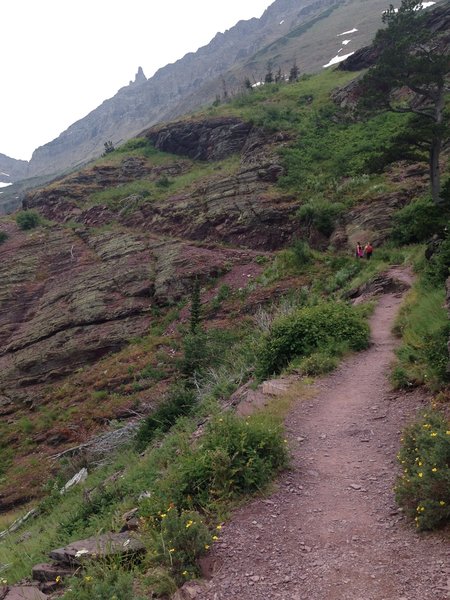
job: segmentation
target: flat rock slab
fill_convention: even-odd
[[[76,574],[78,569],[77,567],[59,563],[49,564],[44,563],[44,564],[35,565],[32,570],[32,579],[41,582],[50,582],[55,581],[57,577],[64,578],[72,576]]]
[[[263,394],[273,396],[279,396],[284,394],[289,388],[293,381],[278,379],[280,380],[271,380],[263,382],[262,386],[262,390]]]
[[[144,553],[146,550],[144,545],[136,536],[132,536],[129,532],[124,532],[120,533],[110,533],[75,542],[63,548],[57,549],[50,552],[50,557],[54,560],[64,564],[79,565],[83,564],[86,560],[94,560],[103,559],[111,557],[124,557]]]
[[[31,586],[13,586],[15,587],[0,588],[0,600],[46,600],[50,597],[41,592],[37,587]]]

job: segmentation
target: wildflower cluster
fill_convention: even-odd
[[[149,538],[149,546],[151,550],[151,559],[154,563],[164,565],[168,568],[175,579],[180,583],[185,580],[194,578],[198,576],[198,557],[206,553],[216,536],[212,536],[198,512],[179,510],[172,504],[164,511],[159,512],[155,515],[141,520],[141,531],[146,532]]]
[[[396,492],[396,498],[398,502],[415,521],[418,530],[424,530],[433,529],[444,524],[450,520],[450,427],[447,419],[439,412],[432,410],[424,413],[420,421],[414,424],[407,429],[402,440],[402,446],[398,456],[403,472],[397,481]]]

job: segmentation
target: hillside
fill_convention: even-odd
[[[239,94],[246,78],[256,82],[263,81],[269,63],[275,73],[278,69],[287,74],[295,61],[303,73],[317,72],[338,54],[349,54],[369,43],[380,24],[380,15],[386,7],[386,0],[369,0],[364,3],[354,0],[276,0],[265,12],[261,18],[242,21],[224,33],[220,33],[206,46],[161,69],[147,80],[141,69],[137,74],[135,80],[82,119],[72,125],[56,139],[35,150],[28,167],[28,177],[56,175],[79,166],[100,155],[105,141],[110,140],[117,145],[155,123],[171,120],[193,110],[211,103],[219,96]],[[341,35],[350,30],[350,35]]]
[[[303,421],[316,405],[322,426],[332,426],[332,415],[322,403],[314,404],[311,379],[334,369],[344,357],[344,374],[363,355],[356,394],[346,404],[347,381],[340,370],[329,383],[345,381],[333,401],[349,429],[352,462],[377,422],[354,434],[348,420],[354,406],[355,421],[379,402],[394,409],[387,428],[380,408],[384,458],[392,480],[397,430],[396,411],[412,416],[404,390],[420,390],[418,404],[434,393],[437,406],[448,410],[448,319],[444,307],[448,249],[448,207],[430,204],[427,153],[409,141],[415,132],[410,115],[379,112],[355,118],[354,83],[360,72],[328,69],[315,76],[303,75],[298,82],[269,84],[166,124],[149,127],[115,151],[26,195],[22,212],[0,218],[0,521],[6,526],[35,506],[40,514],[21,530],[0,537],[0,566],[10,584],[21,580],[52,550],[100,532],[139,529],[151,551],[136,572],[119,568],[88,571],[64,596],[81,600],[93,597],[91,585],[103,582],[102,600],[124,587],[123,600],[139,600],[152,594],[163,598],[199,573],[198,554],[206,554],[232,508],[248,494],[261,493],[272,477],[288,465],[282,421],[296,401],[306,409],[300,424],[339,454],[343,447],[335,431],[318,431],[314,419]],[[414,267],[417,279],[395,326],[402,339],[390,380],[398,391],[389,400],[386,374],[394,345],[387,327],[406,289],[400,280]],[[375,313],[378,348],[370,346],[367,319],[381,294],[390,315]],[[384,354],[370,387],[383,389],[383,398],[374,401],[365,387],[371,380],[365,370],[379,350]],[[59,493],[67,481],[87,466],[89,479],[66,494]],[[433,459],[445,475],[446,429],[433,423],[445,450]],[[373,243],[372,260],[354,258],[356,242]],[[301,465],[295,475],[311,493],[313,476]],[[286,390],[284,379],[296,381],[294,390],[271,403],[272,390]],[[447,495],[433,509],[441,521],[448,519]],[[307,439],[308,448],[326,464],[324,448]],[[440,160],[443,182],[449,178],[447,149]],[[299,425],[288,438],[292,448],[302,435]],[[272,562],[270,568],[289,578],[287,570]],[[245,419],[238,419],[229,409],[236,406]],[[178,560],[178,542],[187,552]],[[379,458],[375,444],[369,460]],[[309,554],[307,543],[295,551]],[[363,393],[365,409],[356,402]]]

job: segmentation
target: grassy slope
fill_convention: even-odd
[[[176,482],[176,477],[170,469],[176,447],[186,448],[187,441],[199,418],[218,411],[217,401],[226,398],[254,369],[253,349],[263,334],[255,331],[252,321],[247,318],[227,341],[222,351],[211,354],[222,359],[211,363],[212,371],[203,379],[196,416],[180,423],[177,431],[168,435],[160,449],[153,449],[142,458],[131,450],[115,458],[112,464],[93,473],[86,484],[85,489],[98,488],[98,501],[85,503],[82,489],[72,491],[63,499],[56,493],[42,506],[45,516],[26,526],[32,536],[16,545],[20,533],[0,542],[0,563],[13,563],[7,574],[12,581],[28,575],[32,563],[40,560],[51,547],[99,531],[117,527],[120,514],[135,505],[138,494],[154,485],[156,480]],[[366,176],[365,162],[360,160],[362,146],[368,157],[377,154],[393,132],[391,119],[387,115],[366,125],[330,121],[330,116],[337,111],[329,101],[330,90],[347,82],[352,75],[328,71],[293,85],[267,87],[237,100],[232,104],[209,109],[206,114],[237,114],[274,130],[285,130],[294,135],[292,146],[283,152],[287,173],[282,185],[304,201],[314,192],[328,202],[343,201],[351,205],[359,198],[369,195],[375,181],[384,181],[384,174]],[[164,347],[159,336],[178,315],[164,310],[154,319],[156,329],[143,339],[132,342],[128,348],[75,375],[62,384],[48,389],[48,402],[32,416],[23,414],[13,428],[23,432],[23,449],[29,454],[39,448],[28,441],[30,431],[37,432],[59,420],[70,422],[89,410],[98,418],[107,417],[118,406],[133,406],[139,399],[140,373],[151,365],[145,394],[161,395],[161,378],[178,377],[176,364],[171,356],[173,351],[179,355],[179,336],[164,339]],[[287,249],[270,258],[264,257],[264,273],[245,289],[235,292],[223,291],[219,299],[220,282],[211,282],[215,292],[204,310],[204,317],[214,330],[217,315],[222,327],[243,310],[254,295],[261,294],[268,303],[275,283],[287,282],[286,289],[292,288],[289,301],[293,309],[305,301],[298,292],[302,285],[319,301],[323,296],[335,298],[351,287],[360,283],[393,263],[409,262],[423,249],[415,247],[402,250],[388,249],[377,252],[372,263],[355,263],[351,254],[337,255],[333,252],[313,253],[307,261],[296,249]],[[180,190],[211,175],[211,165],[191,164],[190,172],[173,181],[171,191]],[[106,202],[115,207],[118,201],[130,193],[130,189],[113,188],[92,196],[89,201],[93,205]],[[335,184],[342,153],[346,156],[347,174],[355,179],[355,185],[340,189]],[[317,125],[322,127],[328,152],[315,155],[313,144],[301,145],[304,139],[315,141]],[[8,444],[12,429],[4,422],[1,434],[2,466],[12,459]],[[32,455],[12,471],[4,471],[2,477],[15,477],[37,466],[37,459]],[[55,489],[79,466],[68,463],[55,481]],[[163,199],[167,191],[152,184],[149,198]],[[101,484],[110,473],[124,472],[119,483]],[[305,178],[296,176],[306,163],[315,177]],[[239,165],[235,159],[221,165],[224,172],[231,172]],[[112,379],[122,385],[123,395],[116,389],[109,391]],[[103,163],[121,159],[123,152],[102,159]],[[148,160],[162,161],[163,157],[149,155]],[[217,515],[217,507],[207,507],[212,515]],[[67,397],[71,397],[71,409],[67,410]],[[433,292],[439,303],[442,292]],[[215,338],[224,340],[218,328]],[[134,150],[134,154],[142,154],[146,150]],[[165,373],[161,376],[154,372],[158,369]]]

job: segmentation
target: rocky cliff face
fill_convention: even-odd
[[[0,247],[0,418],[4,419],[7,443],[13,448],[18,438],[16,423],[28,422],[30,413],[46,414],[61,405],[61,417],[52,424],[40,424],[30,435],[30,443],[38,445],[40,457],[54,453],[56,448],[75,445],[97,432],[112,415],[129,415],[136,395],[136,382],[126,367],[127,353],[132,352],[131,369],[147,367],[152,354],[128,343],[148,333],[156,315],[187,300],[195,278],[214,288],[227,284],[237,291],[262,271],[257,259],[264,260],[268,250],[281,248],[300,233],[294,215],[297,208],[297,199],[280,193],[273,185],[282,173],[276,152],[287,138],[265,132],[240,119],[227,117],[178,122],[144,132],[162,152],[155,158],[115,154],[86,169],[52,183],[47,187],[28,193],[24,206],[37,210],[52,223],[28,232],[19,231],[13,218],[3,218],[1,228],[9,237]],[[0,486],[0,511],[28,500],[31,486],[38,485],[43,472],[34,467],[33,478],[18,476],[13,486]],[[126,189],[137,182],[149,187],[150,193],[122,193],[119,200],[101,202],[104,190]],[[161,392],[152,380],[140,399],[144,406],[159,399]],[[174,329],[173,324],[158,343],[159,353],[169,346]],[[99,404],[92,389],[112,396]],[[255,298],[248,297],[250,306],[261,301],[261,290],[255,290]],[[17,453],[16,464],[26,464],[27,457]],[[125,361],[117,375],[115,364]]]
[[[11,183],[20,179],[25,179],[28,175],[28,168],[29,166],[27,161],[19,160],[11,158],[5,155],[0,153],[0,182]]]
[[[270,135],[237,118],[220,118],[193,122],[181,122],[145,132],[158,148],[181,156],[158,166],[141,157],[126,157],[118,163],[97,165],[26,196],[24,207],[37,209],[56,224],[45,231],[26,233],[14,231],[14,236],[0,247],[2,287],[0,294],[0,365],[2,395],[11,399],[24,398],[37,393],[36,386],[62,378],[68,373],[122,347],[131,337],[139,335],[148,328],[152,306],[177,302],[189,291],[193,277],[208,278],[225,272],[234,266],[249,263],[256,252],[280,248],[299,231],[291,218],[297,208],[295,198],[272,195],[271,186],[283,172],[273,155],[273,145],[283,143],[283,137]],[[238,153],[241,157],[231,173],[215,174],[176,194],[167,193],[165,199],[152,201],[135,195],[126,198],[116,206],[91,203],[89,199],[95,192],[137,180],[153,182],[190,173],[198,160],[219,161]],[[241,250],[225,249],[224,243],[231,244]]]

